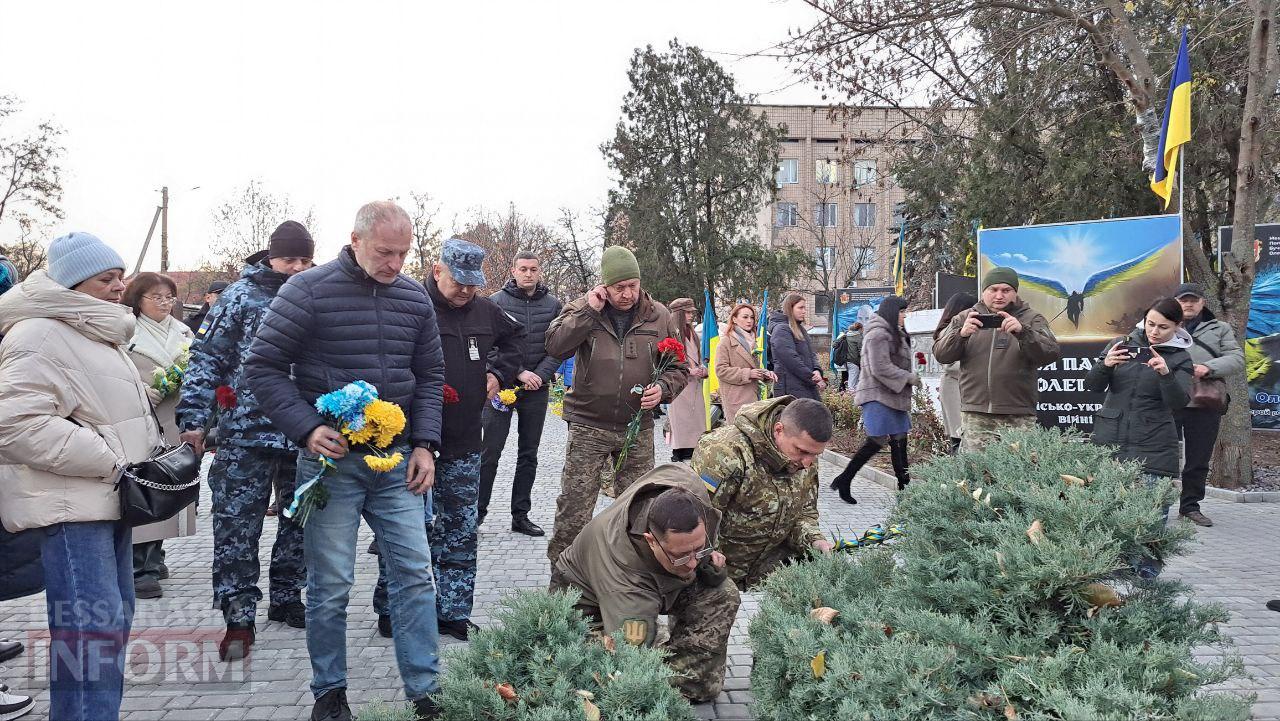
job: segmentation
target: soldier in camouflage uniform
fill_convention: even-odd
[[[783,396],[742,406],[733,423],[704,435],[695,450],[691,467],[701,476],[715,508],[723,514],[719,533],[720,547],[726,558],[728,576],[743,590],[755,585],[778,566],[803,557],[812,549],[828,553],[832,546],[819,529],[817,503],[818,479],[818,458],[831,438],[832,420],[829,411],[818,401]]]
[[[271,235],[271,248],[248,258],[240,279],[226,288],[197,331],[176,414],[183,439],[200,450],[216,410],[219,444],[209,472],[214,540],[212,574],[215,607],[222,611],[229,631],[218,649],[223,660],[244,657],[253,643],[257,602],[263,597],[257,585],[260,573],[258,551],[264,516],[275,484],[287,503],[294,491],[297,448],[265,417],[243,377],[243,365],[267,308],[287,278],[312,266],[314,243],[303,225],[288,220]],[[268,618],[299,628],[305,627],[305,611],[300,598],[306,577],[301,526],[281,515],[272,551]]]
[[[669,616],[671,638],[661,645],[667,653],[666,663],[676,673],[671,682],[694,704],[713,700],[722,689],[728,641],[740,602],[739,590],[724,575],[724,556],[714,549],[721,517],[696,476],[685,465],[666,464],[642,476],[607,509],[590,521],[552,567],[551,591],[574,590],[582,594],[577,605],[597,633],[609,635],[620,631],[625,642],[638,646],[652,646],[656,643],[659,615]]]
[[[436,480],[431,493],[434,522],[427,525],[437,592],[437,620],[439,632],[465,641],[474,625],[470,620],[476,575],[478,502],[482,452],[482,412],[499,390],[515,387],[523,359],[526,329],[487,297],[477,297],[477,291],[486,284],[482,266],[486,252],[475,244],[453,237],[444,243],[440,260],[425,285],[435,309],[444,359],[445,382],[457,392],[458,402],[444,404],[439,458],[436,467]],[[379,555],[380,572],[373,605],[379,616],[379,633],[389,637],[392,629],[385,567]]]
[[[546,555],[552,564],[592,516],[605,470],[612,469],[622,450],[628,425],[637,411],[644,411],[639,434],[613,479],[613,495],[620,495],[633,481],[654,467],[653,415],[650,411],[661,403],[669,403],[685,388],[689,376],[687,363],[675,363],[654,382],[653,373],[659,355],[656,348],[663,339],[680,337],[680,330],[672,313],[642,289],[638,264],[632,252],[618,245],[605,249],[601,265],[601,284],[567,305],[546,331],[545,350],[552,358],[575,358],[573,383],[564,397],[563,418],[568,424],[568,439],[553,532]]]

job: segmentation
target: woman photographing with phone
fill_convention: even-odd
[[[1126,337],[1115,340],[1106,347],[1101,360],[1087,374],[1084,384],[1086,390],[1106,393],[1104,404],[1095,415],[1092,440],[1095,444],[1116,446],[1115,459],[1140,461],[1149,484],[1154,484],[1158,478],[1170,479],[1178,476],[1180,471],[1179,439],[1173,413],[1186,406],[1190,399],[1193,365],[1188,349],[1192,342],[1190,336],[1181,326],[1183,312],[1179,302],[1165,297],[1148,307],[1141,325]],[[1162,563],[1159,559],[1144,558],[1137,561],[1136,570],[1143,578],[1153,578],[1161,573]]]

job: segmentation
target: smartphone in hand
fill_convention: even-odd
[[[1154,357],[1150,347],[1129,344],[1124,346],[1125,350],[1129,353],[1129,361],[1140,363],[1145,363],[1149,361]]]
[[[981,321],[981,328],[988,329],[999,329],[1003,324],[1003,318],[997,314],[977,314],[976,317]]]

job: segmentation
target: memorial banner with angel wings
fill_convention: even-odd
[[[1083,391],[1083,378],[1107,341],[1127,334],[1138,324],[1146,307],[1157,298],[1171,293],[1182,279],[1182,252],[1179,218],[1176,214],[1083,222],[980,230],[978,244],[979,287],[984,273],[999,265],[1015,269],[1020,277],[1018,298],[1045,316],[1062,346],[1063,360],[1040,369],[1038,414],[1042,425],[1091,429],[1093,412],[1101,406],[1102,396]]]

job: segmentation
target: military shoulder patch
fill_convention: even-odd
[[[705,487],[709,494],[714,494],[718,487],[720,481],[706,474],[702,474],[701,477],[704,483]]]
[[[649,623],[648,619],[630,618],[624,620],[621,627],[625,641],[634,646],[641,646],[645,644],[649,636]]]

